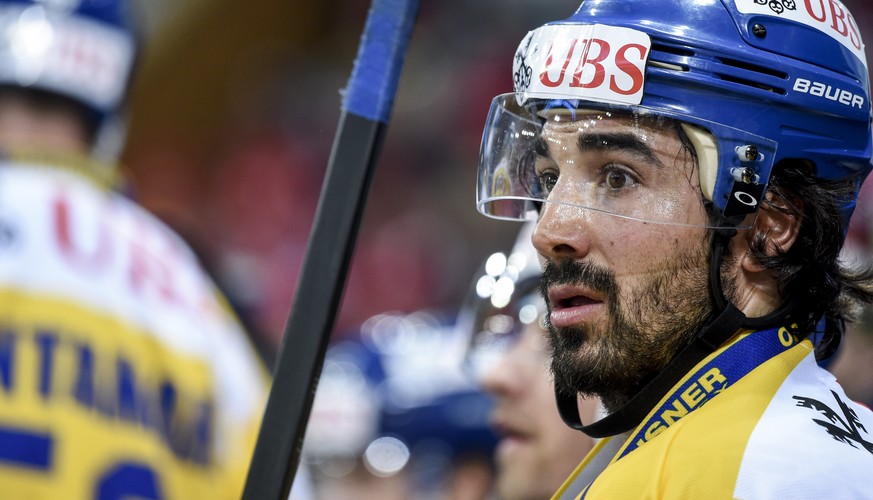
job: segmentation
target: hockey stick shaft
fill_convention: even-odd
[[[369,12],[352,73],[344,96],[340,118],[290,315],[286,324],[273,373],[273,382],[246,481],[243,500],[287,500],[298,466],[306,427],[319,377],[341,299],[370,184],[387,127],[406,51],[418,11],[418,0],[373,0]]]

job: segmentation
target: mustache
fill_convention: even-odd
[[[584,286],[592,290],[603,294],[610,298],[616,298],[618,291],[618,287],[614,273],[605,267],[599,266],[589,261],[578,261],[568,258],[555,261],[549,260],[544,264],[539,284],[539,293],[547,300],[549,288],[556,285],[575,285]]]

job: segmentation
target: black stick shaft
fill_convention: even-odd
[[[243,497],[247,500],[284,499],[288,497],[297,467],[308,417],[341,297],[376,160],[383,141],[385,127],[352,114],[345,113],[341,116],[339,129],[322,193],[290,318],[285,328],[282,345],[275,369],[273,386],[266,409]]]
[[[315,392],[342,295],[369,188],[385,133],[403,61],[418,10],[418,0],[373,0],[355,64],[346,93],[334,143],[290,317],[286,325],[274,372],[274,378],[243,494],[243,500],[287,500],[299,463],[303,440]]]

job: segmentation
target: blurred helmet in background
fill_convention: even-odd
[[[469,338],[469,347],[464,364],[476,380],[480,380],[483,373],[512,346],[527,325],[543,321],[546,310],[545,304],[539,293],[539,282],[541,271],[539,257],[530,239],[535,226],[534,220],[523,224],[510,253],[496,252],[487,257],[472,282],[457,322],[458,333]]]
[[[438,489],[458,464],[470,458],[489,462],[497,439],[487,422],[493,401],[468,378],[462,367],[468,339],[460,335],[453,322],[427,310],[408,314],[380,314],[369,319],[363,324],[357,337],[339,341],[330,347],[316,394],[304,443],[303,458],[317,471],[334,478],[340,478],[360,464],[373,476],[387,478],[404,472],[413,483],[414,490],[419,492]]]
[[[0,87],[28,89],[60,96],[80,106],[94,138],[95,148],[104,148],[106,156],[117,156],[123,142],[123,124],[118,115],[126,100],[137,53],[137,42],[129,2],[121,0],[0,0]]]

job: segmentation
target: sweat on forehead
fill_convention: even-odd
[[[610,118],[604,121],[597,117],[586,117],[576,120],[548,120],[544,125],[535,146],[539,154],[547,154],[550,149],[550,144],[557,145],[564,149],[573,143],[579,151],[623,152],[653,163],[662,163],[663,159],[658,153],[666,154],[683,148],[684,144],[680,136],[679,129],[673,120],[651,120],[626,118]]]
[[[712,135],[701,129],[678,121],[672,118],[653,114],[635,114],[584,108],[553,107],[536,114],[543,120],[543,135],[548,129],[558,133],[579,133],[578,144],[580,150],[627,150],[653,162],[660,162],[662,158],[653,153],[655,148],[662,149],[665,154],[675,151],[681,155],[675,158],[683,163],[690,158],[699,169],[700,183],[705,198],[711,201],[718,161],[718,150]],[[548,147],[541,136],[534,147],[539,155],[547,155]],[[663,148],[663,145],[675,143],[676,147]]]

